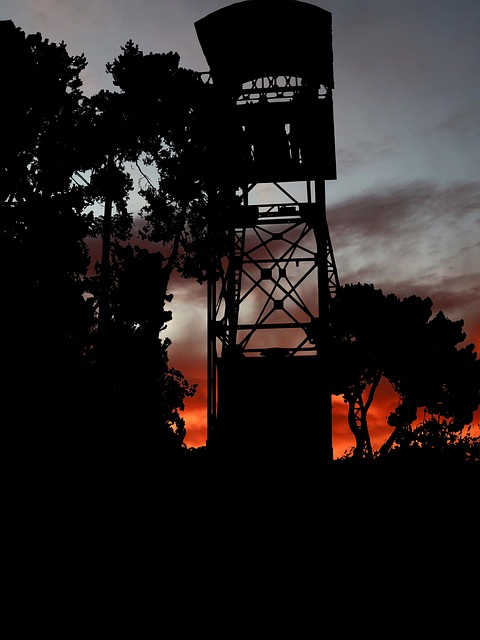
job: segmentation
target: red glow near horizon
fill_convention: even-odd
[[[181,371],[190,384],[197,384],[197,391],[194,397],[185,399],[185,410],[182,414],[185,420],[187,432],[185,443],[188,447],[195,448],[205,446],[207,434],[206,338],[204,326],[196,328],[197,336],[193,330],[174,340],[169,351],[171,364]],[[382,380],[376,391],[373,403],[368,413],[368,424],[372,447],[374,451],[379,449],[392,432],[392,428],[387,423],[387,419],[398,403],[398,397],[387,380]],[[348,407],[340,396],[333,396],[332,401],[332,430],[333,452],[335,460],[350,452],[355,445],[355,439],[349,428],[347,418]],[[462,348],[469,344],[474,343],[477,354],[480,343],[480,321],[471,317],[465,320],[466,340],[457,347]],[[472,423],[472,434],[480,437],[480,406],[475,413]],[[416,425],[424,419],[423,408],[419,408]]]
[[[181,371],[190,384],[197,384],[197,390],[193,398],[185,398],[185,409],[181,414],[185,421],[187,433],[185,439],[186,447],[193,448],[205,446],[207,433],[206,340],[205,331],[206,327],[193,321],[181,336],[174,339],[169,351],[170,364]],[[386,421],[389,414],[397,406],[397,396],[388,382],[382,382],[376,392],[374,400],[368,414],[369,431],[373,450],[378,450],[392,432]],[[347,417],[348,408],[341,397],[334,396],[332,400],[332,417],[333,423],[332,434],[334,459],[340,458],[354,447],[355,440],[348,426]],[[480,318],[475,316],[464,317],[466,338],[459,348],[473,343],[478,354],[480,345]],[[175,301],[182,300],[182,290],[188,308],[193,304],[205,305],[196,283],[188,283],[181,281],[182,287],[179,292],[175,292]],[[471,423],[473,435],[480,436],[480,408],[478,408]],[[100,248],[100,240],[96,239],[88,242],[92,255],[92,267]],[[423,412],[421,408],[418,413],[418,423],[423,419]],[[181,313],[172,308],[174,317]]]
[[[374,451],[378,450],[392,432],[392,428],[387,424],[387,416],[397,407],[398,396],[387,381],[382,380],[376,392],[374,400],[368,414],[368,423],[372,447]],[[186,422],[187,432],[185,443],[188,448],[196,448],[205,446],[207,431],[206,393],[205,382],[197,380],[199,386],[195,396],[186,400],[183,416]],[[348,426],[347,417],[348,407],[341,396],[332,396],[332,417],[333,425],[332,430],[333,452],[334,459],[341,458],[355,446],[355,439]],[[472,424],[476,435],[480,435],[480,408],[475,412]],[[424,419],[423,410],[419,408],[417,422],[419,423]]]

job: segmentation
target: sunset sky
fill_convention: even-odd
[[[480,0],[325,0],[310,2],[332,13],[335,86],[333,95],[338,179],[326,183],[327,217],[341,284],[365,282],[402,298],[413,294],[433,299],[435,313],[440,309],[452,320],[463,319],[468,343],[474,342],[478,353],[480,342]],[[26,33],[40,33],[54,43],[65,41],[69,55],[85,54],[89,65],[82,76],[86,95],[113,88],[104,66],[121,54],[121,48],[130,38],[144,53],[178,51],[181,66],[200,71],[209,71],[193,26],[198,19],[233,2],[215,0],[1,0],[0,19],[11,20]],[[174,318],[164,333],[173,340],[169,361],[200,389],[186,407],[187,446],[205,445],[206,427],[206,287],[178,280],[172,285]],[[384,421],[396,403],[387,386],[382,386],[370,413],[371,435],[375,449],[391,433]],[[353,445],[341,398],[334,398],[334,456],[340,456]],[[477,410],[475,422],[478,434],[480,414]],[[132,200],[132,207],[141,205]]]

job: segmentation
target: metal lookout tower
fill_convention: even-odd
[[[237,193],[239,206],[217,211],[216,219],[221,221],[227,251],[220,268],[208,284],[208,407],[207,448],[278,457],[311,455],[317,460],[332,460],[332,409],[329,385],[329,306],[339,284],[326,217],[325,181],[336,179],[336,167],[332,92],[334,87],[331,13],[309,3],[292,0],[245,0],[215,11],[195,23],[196,32],[209,67],[208,80],[215,90],[211,113],[215,183]]]

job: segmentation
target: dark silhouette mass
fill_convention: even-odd
[[[195,488],[207,510],[223,501],[218,478],[232,492],[228,500],[244,513],[260,515],[266,501],[280,510],[310,509],[313,500],[321,512],[339,520],[381,513],[392,522],[415,513],[420,522],[442,524],[452,517],[469,527],[478,524],[480,489],[480,441],[468,431],[480,402],[480,365],[473,344],[464,345],[463,321],[450,321],[441,311],[432,318],[432,299],[385,294],[372,284],[340,285],[327,219],[325,182],[336,179],[333,92],[332,14],[308,2],[250,0],[229,5],[199,20],[194,26],[210,69],[203,74],[181,67],[178,53],[144,53],[130,40],[107,68],[116,90],[83,96],[81,75],[87,64],[85,56],[69,56],[65,43],[53,44],[38,34],[26,34],[10,21],[0,21],[1,120],[13,135],[3,136],[0,154],[1,294],[3,435],[11,469],[23,468],[57,495],[68,486],[78,498],[83,489],[113,485],[125,492],[141,487],[139,500],[149,501],[162,478],[169,477],[176,499]],[[184,402],[198,391],[168,360],[169,341],[164,332],[176,309],[169,285],[174,276],[195,279],[208,295],[207,444],[194,451],[185,446]],[[392,434],[377,452],[372,447],[367,417],[381,380],[389,381],[399,401],[387,419]],[[348,405],[348,424],[357,445],[341,460],[332,459],[332,398],[335,394]],[[129,211],[129,195],[136,188],[145,203],[138,215]],[[381,505],[371,505],[364,495],[378,495],[382,486]],[[255,186],[268,185],[268,200],[259,198]],[[256,27],[247,41],[241,35]]]
[[[307,3],[279,2],[274,11],[260,2],[235,3],[210,14],[194,24],[209,67],[209,79],[216,93],[210,135],[212,143],[211,176],[218,186],[241,195],[233,217],[227,208],[220,212],[230,245],[223,259],[223,273],[219,279],[215,268],[209,283],[208,362],[209,396],[207,446],[217,457],[228,451],[242,451],[241,456],[273,462],[311,455],[324,462],[333,459],[331,392],[328,385],[329,367],[325,354],[330,302],[339,284],[326,218],[325,201],[325,180],[336,178],[332,101],[333,69],[331,13]],[[272,200],[266,204],[255,202],[251,187],[259,183],[271,185]],[[255,35],[245,44],[240,33],[255,22]],[[314,342],[307,338],[312,322],[319,328]],[[293,184],[303,183],[303,199],[294,194]],[[273,349],[283,349],[281,359],[272,359]]]

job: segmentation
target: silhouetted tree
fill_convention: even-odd
[[[341,286],[331,304],[332,350],[332,364],[334,373],[333,390],[334,395],[342,395],[348,406],[348,424],[356,440],[354,457],[372,457],[373,453],[368,429],[367,416],[379,384],[385,373],[387,363],[392,361],[392,354],[397,338],[396,331],[400,302],[398,298],[392,294],[384,296],[382,291],[369,284],[358,284]]]
[[[396,427],[393,433],[394,438],[389,438],[379,452],[379,458],[388,458],[392,460],[402,460],[430,462],[445,461],[457,463],[471,463],[476,464],[480,463],[480,436],[475,436],[471,433],[473,425],[469,425],[461,430],[452,428],[452,423],[437,416],[430,416],[426,415],[425,419],[414,428],[408,425],[400,429]]]
[[[64,44],[53,45],[39,35],[27,36],[11,23],[2,24],[0,77],[8,99],[2,101],[2,117],[14,134],[6,137],[0,151],[0,181],[2,286],[3,300],[1,323],[5,345],[3,357],[5,395],[19,414],[9,413],[22,424],[102,426],[125,425],[140,427],[156,425],[157,456],[167,449],[181,450],[186,429],[179,413],[186,397],[194,392],[181,373],[168,365],[168,339],[160,342],[158,334],[167,319],[164,308],[166,290],[157,255],[148,256],[125,245],[131,238],[133,217],[126,208],[132,180],[124,164],[138,155],[137,135],[124,94],[102,91],[88,100],[81,93],[80,72],[86,67],[85,57],[69,57]],[[97,276],[87,277],[90,258],[85,239],[100,234],[104,241],[103,271],[97,264]],[[104,206],[105,215],[95,217],[85,211],[96,202]],[[106,393],[99,392],[99,384],[107,378]],[[105,291],[107,304],[101,305]]]
[[[399,395],[399,405],[389,417],[387,422],[396,429],[377,454],[384,455],[406,431],[411,431],[419,408],[424,407],[430,414],[443,417],[451,431],[460,431],[472,421],[474,412],[480,403],[480,365],[472,343],[459,350],[456,346],[465,340],[466,335],[462,332],[463,321],[450,321],[440,311],[431,321],[432,299],[411,296],[401,300],[393,294],[385,294],[370,283],[341,286],[331,306],[333,391],[337,395],[342,395],[349,407],[348,424],[357,441],[353,457],[374,457],[368,430],[367,414],[381,379],[387,379]]]
[[[212,263],[211,234],[206,231],[214,216],[208,201],[208,184],[204,169],[205,132],[204,121],[208,90],[198,74],[180,67],[178,54],[144,54],[129,40],[118,59],[106,67],[119,91],[114,93],[103,91],[85,102],[87,121],[86,140],[95,140],[95,165],[90,177],[91,194],[105,204],[105,214],[98,229],[103,238],[103,256],[90,290],[99,313],[99,326],[96,351],[104,396],[105,416],[112,416],[112,398],[119,394],[122,401],[129,386],[124,384],[136,371],[136,386],[141,378],[146,389],[158,389],[163,376],[164,389],[169,389],[176,408],[183,408],[183,399],[195,392],[195,385],[189,385],[179,372],[166,366],[169,340],[159,338],[172,314],[164,308],[173,299],[168,287],[174,271],[203,282]],[[126,206],[133,168],[141,176],[139,193],[146,203],[135,226]],[[170,423],[177,435],[185,435],[183,421],[177,412]],[[108,197],[121,212],[106,219]],[[131,419],[138,421],[140,416],[153,418],[152,412],[137,412]],[[136,242],[148,244],[149,249],[139,246]],[[224,229],[220,229],[220,237],[224,238]],[[159,352],[163,356],[156,362]]]
[[[102,238],[102,258],[96,269],[99,276],[97,284],[98,290],[94,287],[92,293],[96,300],[96,307],[98,314],[98,334],[108,333],[111,249],[115,241],[128,241],[132,235],[133,215],[128,209],[128,197],[133,188],[133,181],[125,166],[125,161],[129,151],[128,128],[125,124],[123,97],[116,93],[102,90],[97,94],[83,101],[83,118],[82,155],[84,162],[84,168],[89,175],[87,192],[92,202],[100,204],[103,208],[103,214],[96,217],[92,235]]]
[[[87,290],[95,313],[91,333],[90,367],[93,384],[92,395],[97,406],[96,419],[98,427],[104,430],[114,421],[115,400],[112,392],[115,387],[113,380],[118,371],[121,355],[127,348],[121,341],[127,339],[126,331],[120,334],[112,324],[111,294],[115,285],[112,269],[115,246],[120,242],[128,242],[132,236],[133,216],[128,210],[128,196],[133,187],[132,180],[124,165],[128,147],[125,138],[129,130],[124,128],[124,108],[121,95],[103,90],[83,102],[81,151],[82,165],[81,178],[85,184],[89,202],[102,208],[103,212],[95,216],[90,235],[100,239],[102,248],[101,260],[94,264],[95,275],[89,277]]]
[[[136,163],[143,177],[143,184],[139,191],[146,203],[141,212],[144,223],[141,229],[141,238],[157,244],[164,254],[165,293],[174,270],[186,277],[194,277],[200,282],[204,281],[211,266],[212,250],[220,257],[225,253],[225,229],[218,223],[226,208],[238,205],[238,199],[234,191],[220,192],[208,169],[206,161],[209,155],[208,125],[210,121],[213,96],[212,87],[204,82],[198,73],[180,66],[178,53],[152,54],[145,55],[130,40],[122,49],[123,53],[106,67],[113,77],[114,85],[119,87],[128,111],[130,160]],[[218,236],[212,240],[212,236],[218,228]]]
[[[159,282],[162,277],[162,254],[129,245],[117,245],[112,264],[112,286],[110,294],[110,318],[108,335],[104,337],[109,341],[109,378],[104,387],[107,414],[109,421],[119,426],[127,425],[149,435],[159,446],[158,455],[175,452],[182,446],[186,434],[185,423],[179,412],[184,409],[184,399],[194,395],[197,386],[188,384],[181,372],[169,366],[168,349],[171,343],[168,338],[162,340],[159,335],[171,317],[171,312],[164,309],[164,300]]]
[[[79,392],[83,382],[83,357],[88,344],[92,313],[89,303],[84,297],[84,283],[89,263],[89,254],[84,239],[88,233],[92,218],[85,213],[84,191],[71,180],[78,167],[77,147],[82,98],[80,74],[87,64],[83,56],[69,56],[65,44],[52,44],[38,34],[27,35],[9,22],[3,23],[0,45],[0,81],[2,85],[1,120],[8,134],[3,136],[0,152],[0,201],[2,297],[1,330],[4,345],[2,362],[5,398],[18,413],[9,412],[12,418],[27,426],[35,425],[41,416],[43,423],[68,426],[79,414],[83,400]]]
[[[422,408],[435,419],[424,421],[433,429],[436,425],[456,435],[472,422],[474,414],[480,403],[480,364],[472,343],[460,348],[459,344],[465,341],[466,335],[463,331],[463,320],[455,321],[449,320],[441,311],[424,326],[399,353],[396,364],[397,373],[392,370],[390,380],[400,397],[400,403],[388,418],[388,424],[395,428],[379,453],[386,454],[394,444],[414,440],[416,436],[412,434],[412,424],[416,421],[418,409]]]
[[[168,289],[173,270],[187,273],[185,257],[189,247],[205,230],[205,219],[192,231],[195,221],[200,219],[205,195],[193,173],[191,156],[198,143],[193,142],[191,132],[192,104],[201,85],[197,74],[180,68],[178,54],[151,54],[145,57],[130,41],[124,49],[124,54],[106,68],[114,77],[114,84],[121,89],[117,92],[101,92],[84,103],[87,122],[85,139],[95,141],[95,147],[94,164],[90,179],[90,194],[105,205],[105,213],[97,230],[103,241],[102,262],[96,266],[97,273],[90,290],[98,310],[98,330],[96,336],[96,361],[105,423],[113,419],[116,396],[124,407],[121,417],[124,423],[126,416],[124,399],[129,397],[128,389],[143,387],[150,390],[150,400],[140,405],[135,402],[136,412],[127,414],[135,424],[161,424],[161,429],[174,427],[175,442],[182,442],[185,434],[184,424],[178,413],[185,397],[194,393],[196,385],[189,385],[180,372],[168,367],[167,349],[171,341],[159,338],[172,314],[164,306],[173,299]],[[144,210],[145,222],[135,227],[133,217],[127,207],[128,194],[132,187],[132,169],[133,165],[147,183],[139,191],[147,203]],[[138,247],[137,241],[148,241],[149,249]],[[160,398],[164,404],[161,408],[155,400]],[[112,204],[118,213],[112,215]],[[159,184],[154,189],[152,180]]]

